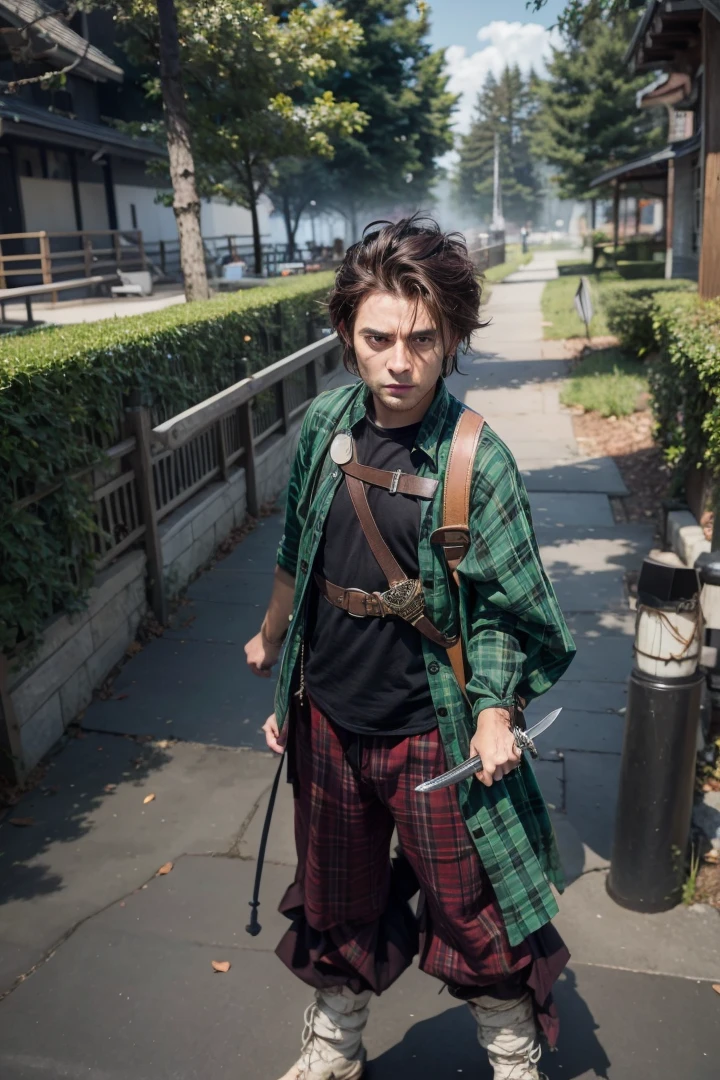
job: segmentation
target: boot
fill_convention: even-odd
[[[329,990],[316,990],[314,1001],[305,1012],[301,1057],[280,1080],[360,1080],[365,1069],[366,1053],[362,1043],[362,1034],[368,1018],[371,990],[356,995],[346,987]]]
[[[526,993],[520,999],[502,1000],[486,994],[467,1002],[478,1024],[478,1038],[480,1043],[488,1052],[488,1056],[494,1070],[494,1080],[548,1080],[537,1068],[541,1052],[530,994]]]

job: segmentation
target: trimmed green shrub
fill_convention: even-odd
[[[602,301],[609,330],[619,338],[623,348],[641,358],[658,347],[653,327],[653,320],[656,309],[656,298],[665,293],[687,293],[696,291],[695,283],[681,279],[648,283],[644,282],[613,283],[604,289]]]
[[[714,476],[720,476],[720,300],[702,302],[695,296],[665,296],[658,299],[653,319],[654,332],[659,346],[659,357],[649,367],[653,411],[658,425],[658,434],[668,460],[681,477],[691,469],[705,464]]]
[[[121,437],[125,406],[131,401],[149,406],[158,423],[309,343],[312,320],[321,317],[322,304],[333,278],[328,272],[188,305],[178,305],[140,316],[53,328],[0,342],[0,650],[8,651],[20,640],[32,643],[51,614],[80,608],[93,574],[95,521],[88,495],[87,476],[72,478],[72,473],[103,460],[103,450]],[[11,504],[60,481],[60,487],[41,501],[17,512]]]

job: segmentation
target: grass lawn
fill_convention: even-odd
[[[510,275],[529,263],[533,257],[531,251],[523,255],[520,244],[514,244],[512,245],[506,245],[506,260],[502,263],[488,269],[483,276],[485,281],[492,283],[497,283],[501,282]]]
[[[605,417],[612,416],[627,416],[636,411],[639,398],[648,391],[648,383],[643,364],[627,356],[617,349],[606,349],[585,355],[574,368],[571,378],[561,393],[562,404],[570,406],[581,406],[587,411],[594,411]]]
[[[543,322],[548,323],[543,329],[544,338],[559,339],[574,337],[584,337],[586,333],[585,325],[575,311],[574,298],[582,274],[589,277],[595,314],[590,326],[591,335],[603,335],[609,333],[600,302],[601,291],[606,282],[621,280],[617,273],[609,271],[599,280],[589,264],[579,259],[558,263],[559,277],[547,283],[543,291],[541,302]]]

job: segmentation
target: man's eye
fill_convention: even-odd
[[[429,336],[421,336],[415,339],[416,343],[422,345],[428,345],[434,343],[434,338],[428,335]]]

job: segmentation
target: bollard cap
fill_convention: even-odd
[[[677,604],[693,600],[699,592],[698,571],[693,568],[663,563],[647,557],[643,562],[638,582],[638,596],[641,602],[648,607],[674,609]]]
[[[703,584],[716,586],[720,584],[720,551],[712,551],[700,554],[695,561],[695,569],[699,571],[700,577]]]

